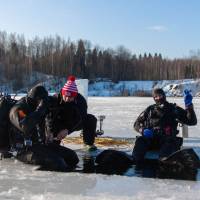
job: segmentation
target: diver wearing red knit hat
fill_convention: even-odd
[[[49,113],[46,118],[47,136],[50,140],[54,138],[55,142],[59,142],[63,139],[68,135],[75,131],[82,130],[83,136],[83,141],[88,150],[92,150],[96,149],[94,143],[96,131],[97,120],[95,116],[87,113],[87,103],[85,99],[78,91],[74,76],[69,76],[67,81],[63,87],[58,95],[52,97],[50,109]]]

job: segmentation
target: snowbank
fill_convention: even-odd
[[[200,96],[200,79],[195,79],[173,80],[147,81],[119,81],[117,84],[107,79],[97,79],[88,85],[88,96],[100,96],[104,97],[115,96],[151,96],[152,89],[158,87],[163,88],[167,96],[183,96],[183,90],[187,88],[191,90],[194,96]],[[59,92],[67,80],[67,77],[63,77],[63,78],[55,76],[38,73],[33,73],[32,77],[25,83],[26,87],[21,89],[17,91],[13,91],[13,87],[11,82],[5,83],[0,84],[0,92],[11,93],[24,93],[28,91],[33,85],[40,84],[44,85],[50,93],[55,93]]]
[[[143,92],[146,96],[151,95],[152,89],[155,88],[161,88],[165,91],[167,96],[183,96],[183,92],[185,88],[191,90],[193,95],[196,96],[200,96],[200,79],[186,79],[184,80],[174,80],[152,81],[121,81],[117,83],[114,83],[110,81],[98,82],[93,83],[89,85],[89,89],[88,94],[90,96],[136,96],[140,93]]]

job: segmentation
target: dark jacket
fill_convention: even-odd
[[[163,105],[159,105],[155,104],[151,105],[144,110],[139,116],[136,120],[134,124],[134,129],[142,134],[144,129],[146,128],[151,129],[153,129],[155,133],[157,133],[167,135],[174,135],[178,134],[177,127],[179,122],[180,123],[188,125],[195,125],[197,124],[197,120],[196,115],[193,108],[193,104],[186,109],[185,110],[175,104],[170,103],[166,101]]]
[[[46,118],[46,124],[47,134],[51,134],[55,137],[57,136],[58,132],[64,129],[68,129],[69,133],[70,133],[76,130],[83,122],[87,117],[87,103],[84,97],[79,93],[78,93],[77,97],[76,97],[74,102],[63,102],[61,94],[59,94],[50,98],[50,104],[49,111]]]
[[[11,145],[14,145],[19,142],[23,143],[24,139],[31,139],[33,143],[39,143],[44,142],[45,138],[45,132],[44,119],[46,111],[46,107],[42,106],[43,107],[37,107],[37,105],[28,97],[24,97],[18,101],[11,109],[9,115],[10,120],[12,125],[13,125],[12,137],[11,141],[13,144]]]

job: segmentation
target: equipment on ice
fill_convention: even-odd
[[[103,135],[104,133],[103,129],[102,128],[103,124],[103,120],[107,117],[105,115],[101,115],[99,116],[98,117],[99,125],[99,129],[96,131],[96,135],[99,136]]]
[[[17,100],[11,98],[11,96],[7,94],[0,94],[0,147],[8,147],[9,145],[9,133],[10,125],[9,116],[9,112],[11,108],[17,101]]]
[[[180,136],[181,134],[183,138],[188,138],[188,134],[189,136],[188,131],[188,126],[184,124],[179,124],[179,130]]]

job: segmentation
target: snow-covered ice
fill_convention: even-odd
[[[103,128],[105,132],[105,135],[112,136],[131,137],[135,137],[137,133],[133,129],[133,124],[136,119],[141,112],[149,105],[154,103],[153,98],[149,97],[142,97],[144,98],[138,97],[91,97],[88,99],[89,107],[89,111],[97,116],[100,115],[106,115],[106,119],[104,121]],[[200,137],[200,126],[195,126],[189,127],[190,137]],[[176,104],[182,107],[184,107],[183,97],[176,98],[172,97],[167,97],[168,101]],[[200,116],[200,110],[199,97],[194,97],[193,101],[197,117]]]
[[[151,200],[173,200],[177,199],[186,200],[200,200],[200,181],[190,181],[163,179],[148,178],[113,175],[91,174],[86,174],[74,172],[72,173],[64,173],[41,171],[37,171],[35,166],[26,165],[10,159],[0,161],[0,177],[1,181],[0,188],[0,199],[45,200],[59,199],[60,200],[68,199],[79,200],[93,199],[100,200],[132,200],[142,200],[146,199]],[[88,100],[89,108],[89,112],[97,115],[106,115],[106,119],[104,121],[103,128],[106,136],[123,137],[134,137],[138,134],[132,130],[133,123],[140,112],[142,112],[145,107],[153,103],[152,98],[126,97],[89,97]],[[198,124],[197,126],[189,127],[189,134],[190,138],[185,141],[185,145],[198,147],[200,143],[197,143],[197,140],[200,135],[200,125]],[[193,98],[194,106],[199,119],[200,105],[199,98]],[[176,102],[178,105],[183,106],[183,98],[167,98],[171,102]]]
[[[128,94],[131,96],[136,96],[137,92],[144,92],[149,95],[151,94],[153,88],[162,88],[165,92],[167,97],[168,96],[183,96],[183,91],[186,89],[191,90],[191,91],[194,96],[200,96],[200,79],[183,79],[181,80],[174,80],[142,81],[120,81],[116,83],[109,81],[98,81],[91,84],[89,84],[88,91],[89,96],[123,96],[123,94]]]

